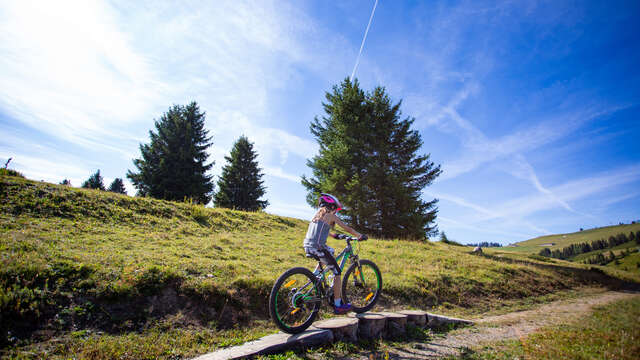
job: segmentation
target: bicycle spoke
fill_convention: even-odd
[[[303,274],[293,274],[285,280],[277,293],[276,302],[276,314],[280,320],[285,326],[292,327],[300,326],[308,320],[314,308],[314,304],[305,302],[305,298],[312,296],[313,287],[310,287],[311,283],[307,276]]]
[[[361,308],[365,308],[375,300],[376,294],[380,291],[381,281],[378,276],[379,275],[372,266],[366,263],[362,263],[360,268],[354,268],[354,271],[349,274],[347,279],[345,279],[345,291],[349,301],[356,309]]]

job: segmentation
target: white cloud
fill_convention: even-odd
[[[269,213],[287,216],[293,217],[305,220],[308,220],[314,215],[315,211],[312,207],[305,204],[292,204],[276,201],[270,200],[270,205],[264,210]]]
[[[236,141],[241,135],[247,136],[250,141],[255,143],[256,150],[260,153],[262,158],[269,164],[282,164],[282,160],[288,158],[290,153],[303,159],[309,158],[316,154],[318,150],[318,146],[315,142],[292,134],[281,129],[266,126],[262,126],[251,121],[243,112],[237,111],[224,111],[218,115],[218,119],[210,128],[211,134],[214,138],[214,142],[220,143],[220,146],[228,146],[229,152],[232,143]]]
[[[461,197],[443,193],[437,193],[425,191],[425,195],[436,198],[442,201],[447,201],[475,211],[469,215],[462,216],[465,221],[458,221],[446,216],[439,215],[437,219],[445,220],[444,224],[450,227],[459,228],[487,233],[499,234],[509,236],[516,236],[522,238],[527,238],[521,233],[500,229],[519,228],[517,229],[528,228],[539,234],[546,234],[550,233],[548,230],[536,225],[520,216],[515,216],[501,211],[500,207],[491,208],[473,203]],[[500,223],[496,224],[489,221],[495,219],[500,219]]]
[[[633,193],[618,196],[612,197],[606,199],[601,202],[601,206],[604,210],[605,209],[614,204],[615,204],[639,197],[640,197],[640,192],[631,192]]]
[[[440,228],[441,231],[447,231],[447,229],[461,229],[470,230],[477,233],[493,234],[505,236],[515,239],[526,239],[534,236],[536,234],[501,230],[493,226],[482,226],[456,220],[448,217],[438,216]],[[478,241],[471,238],[465,239],[453,239],[465,243],[473,243]]]
[[[270,125],[272,107],[269,93],[291,86],[290,79],[302,80],[297,74],[301,67],[319,72],[339,66],[349,67],[343,55],[352,53],[343,37],[321,27],[300,9],[278,2],[257,2],[221,1],[213,3],[160,4],[155,2],[72,2],[56,3],[21,1],[0,4],[0,75],[3,81],[0,91],[0,108],[11,118],[64,141],[108,154],[117,154],[128,162],[138,156],[138,142],[147,143],[146,128],[174,103],[184,104],[195,99],[207,114],[207,125],[215,137],[211,157],[219,169],[237,136],[247,135],[255,144],[260,156],[260,165],[268,169],[268,174],[300,183],[298,178],[284,170],[290,161],[302,162],[316,153],[317,146],[314,142]],[[20,154],[25,168],[37,168],[39,163],[25,164],[34,152],[25,151]],[[48,144],[35,144],[26,137],[20,150]]]
[[[508,163],[508,172],[517,177],[530,181],[539,192],[540,193],[547,196],[557,203],[562,207],[571,212],[583,215],[585,215],[574,210],[566,201],[564,201],[554,194],[554,192],[543,186],[540,181],[531,164],[521,155],[521,154],[517,154],[513,157],[513,161]]]
[[[484,206],[472,203],[458,196],[441,193],[426,192],[424,194],[468,208],[475,212],[470,215],[466,215],[464,223],[447,217],[448,222],[459,227],[466,223],[467,229],[473,227],[478,231],[488,232],[496,230],[502,231],[491,221],[496,220],[501,220],[501,226],[507,226],[504,222],[508,222],[519,227],[526,227],[544,235],[550,231],[525,219],[538,212],[549,210],[560,207],[566,208],[560,204],[570,201],[577,201],[598,194],[625,184],[636,182],[640,180],[640,165],[633,165],[591,177],[570,181],[547,190],[555,195],[549,196],[545,192],[519,197],[491,206]],[[626,200],[628,197],[618,197],[614,202]],[[590,216],[574,210],[573,212],[585,216]]]
[[[484,206],[473,203],[461,197],[443,193],[425,192],[427,196],[434,197],[473,210],[472,214],[464,216],[465,222],[458,221],[446,216],[447,222],[459,228],[464,224],[466,229],[485,232],[497,231],[510,225],[516,226],[520,228],[526,227],[544,235],[550,231],[526,219],[536,213],[550,210],[560,207],[582,216],[595,217],[572,209],[568,209],[562,205],[570,201],[582,200],[626,184],[640,181],[640,165],[633,165],[603,173],[590,177],[570,181],[534,194],[518,197],[490,206]],[[607,200],[614,203],[638,196],[636,194],[627,195]],[[500,220],[500,224],[496,225],[493,220]],[[607,207],[607,201],[602,205]],[[442,215],[437,218],[442,220]]]
[[[53,183],[59,183],[65,178],[71,180],[72,185],[77,187],[90,176],[85,167],[76,165],[75,161],[68,161],[69,157],[61,158],[52,157],[48,159],[24,155],[20,155],[12,160],[11,167],[17,170],[30,179],[37,180],[42,180]]]
[[[549,189],[562,201],[572,201],[577,200],[612,189],[618,186],[634,182],[640,180],[640,165],[634,165],[623,168],[610,171],[591,177],[570,181],[561,185],[555,186]],[[495,207],[500,211],[495,211],[497,215],[485,215],[480,217],[477,221],[483,221],[498,217],[508,217],[510,216],[521,217],[527,216],[540,211],[552,209],[559,205],[556,200],[547,196],[537,194],[525,196],[509,200]]]
[[[4,84],[0,89],[0,105],[5,112],[36,129],[67,139],[77,144],[94,145],[106,145],[103,138],[127,136],[112,125],[130,122],[145,113],[145,103],[155,100],[157,85],[152,79],[146,59],[131,49],[128,38],[115,27],[113,11],[103,3],[82,1],[65,3],[20,1],[3,3],[0,13],[0,74]]]
[[[300,184],[301,180],[301,176],[291,174],[287,173],[281,168],[277,167],[278,168],[266,167],[263,169],[265,175],[276,177],[291,181],[295,183]]]
[[[437,180],[442,181],[455,178],[472,171],[484,164],[507,157],[515,157],[515,161],[526,167],[528,163],[522,154],[558,140],[568,135],[587,122],[604,115],[612,113],[621,109],[619,106],[602,110],[596,110],[589,108],[536,121],[535,125],[492,140],[459,113],[457,109],[478,87],[474,85],[468,85],[453,96],[452,100],[429,122],[444,132],[458,137],[461,141],[463,147],[461,156],[445,164],[443,175]],[[529,180],[536,189],[541,190],[541,186],[530,164],[527,171],[531,171],[525,178]]]

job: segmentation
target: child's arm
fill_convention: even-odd
[[[337,216],[333,215],[333,221],[346,231],[350,233],[354,236],[358,238],[361,238],[362,234],[359,233],[347,225],[342,222]]]

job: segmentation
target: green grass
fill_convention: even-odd
[[[610,226],[586,230],[572,233],[548,235],[516,243],[515,246],[503,247],[502,251],[521,252],[533,254],[537,254],[545,247],[540,245],[549,243],[553,243],[556,245],[548,247],[550,250],[561,249],[575,243],[591,242],[595,240],[603,239],[607,240],[611,236],[615,236],[621,233],[628,235],[633,230],[634,234],[640,230],[640,223],[629,224]]]
[[[251,213],[121,195],[93,190],[78,189],[0,175],[0,214],[0,348],[9,351],[30,351],[36,342],[48,349],[61,338],[64,345],[56,354],[76,354],[80,357],[110,357],[133,342],[161,358],[171,357],[159,343],[165,341],[153,333],[158,323],[170,326],[176,339],[169,347],[181,354],[196,354],[204,348],[197,342],[177,339],[195,334],[207,334],[206,346],[213,347],[245,339],[256,334],[251,328],[256,322],[268,324],[267,304],[270,288],[280,273],[293,266],[313,266],[315,262],[305,257],[301,247],[308,222],[259,212]],[[517,262],[469,254],[470,248],[437,243],[422,243],[399,240],[373,240],[360,244],[360,255],[377,263],[383,274],[384,290],[381,305],[421,308],[436,307],[444,311],[472,313],[499,307],[505,302],[544,295],[585,285],[612,285],[617,279],[584,268],[543,263]],[[93,334],[80,342],[70,334],[88,329]],[[329,245],[339,250],[345,243],[330,238]],[[242,326],[237,331],[219,335],[235,324]],[[81,348],[93,348],[91,355],[79,352]]]
[[[506,342],[486,347],[476,353],[469,354],[464,358],[471,359],[615,359],[640,359],[640,303],[638,297],[595,308],[594,313],[590,316],[575,323],[545,328],[530,335],[525,339]]]
[[[86,359],[129,359],[188,358],[212,351],[218,348],[236,345],[259,338],[273,332],[271,328],[262,324],[250,328],[248,327],[226,330],[219,330],[200,327],[187,327],[175,328],[170,325],[159,324],[147,328],[143,331],[133,331],[116,334],[111,334],[89,330],[72,331],[63,336],[51,341],[36,343],[9,349],[2,355],[8,358]]]
[[[625,271],[634,272],[640,273],[640,252],[635,252],[616,261],[612,261],[605,266]]]

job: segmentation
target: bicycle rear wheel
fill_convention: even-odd
[[[316,278],[310,270],[302,267],[296,267],[288,270],[281,275],[276,281],[270,294],[269,307],[270,314],[272,319],[281,330],[287,333],[294,334],[299,333],[307,329],[315,319],[320,306],[321,297],[319,291],[315,285]]]
[[[354,312],[359,313],[369,311],[376,303],[382,291],[382,276],[376,264],[368,260],[359,260],[360,268],[357,263],[353,263],[347,270],[344,277],[342,287],[342,296],[344,301],[351,304]]]

